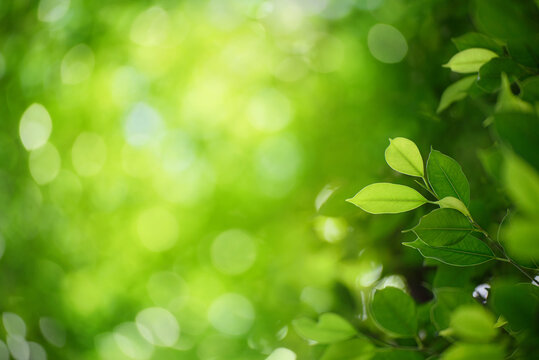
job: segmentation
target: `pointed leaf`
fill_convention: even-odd
[[[414,142],[408,139],[402,137],[398,137],[394,139],[390,139],[390,144],[385,151],[385,159],[389,166],[396,171],[408,175],[420,177],[424,177],[423,160],[419,150]]]
[[[442,94],[439,105],[437,109],[437,113],[440,113],[447,108],[453,103],[463,99],[468,95],[467,90],[473,85],[477,78],[477,75],[472,75],[461,79],[450,85],[446,88]]]
[[[427,163],[427,174],[429,183],[437,196],[437,197],[441,199],[448,196],[454,197],[460,200],[467,206],[469,205],[470,195],[470,190],[468,181],[459,164],[452,158],[436,150],[431,150]]]
[[[472,225],[466,217],[458,211],[453,209],[445,209],[437,209],[426,215],[421,218],[419,224],[415,226],[412,230],[423,242],[431,246],[439,247],[442,246],[448,246],[456,244],[470,234],[474,229]]]
[[[399,213],[415,209],[428,201],[422,195],[412,188],[402,185],[387,183],[377,183],[366,186],[351,199],[346,200],[365,211],[374,214],[382,214]]]
[[[452,57],[447,64],[442,66],[447,67],[453,71],[459,73],[471,73],[478,72],[482,65],[483,65],[493,58],[498,57],[498,55],[492,51],[487,49],[477,48],[471,48],[459,52]]]
[[[461,212],[461,213],[471,219],[471,215],[469,211],[462,201],[456,198],[451,196],[448,196],[438,201],[434,202],[440,206],[440,208],[449,208],[457,210]]]
[[[414,300],[407,294],[401,290],[393,287],[388,287],[375,291],[372,304],[372,313],[375,320],[378,325],[392,335],[407,337],[415,337],[417,330],[417,312]]]
[[[504,54],[503,53],[503,47],[495,40],[483,34],[475,32],[471,32],[460,36],[456,38],[451,39],[459,51],[462,51],[471,48],[482,48],[491,50],[495,52],[500,55]]]
[[[321,343],[327,344],[336,342],[346,340],[356,335],[356,330],[350,323],[338,315],[333,313],[325,313],[320,316],[318,323],[311,319],[307,318],[302,318],[294,320],[292,324],[296,332],[302,337],[308,340],[312,340]]]
[[[454,245],[443,247],[436,247],[430,246],[418,239],[412,242],[405,242],[403,245],[417,249],[424,257],[435,259],[449,265],[458,266],[471,266],[481,264],[493,259],[494,255],[488,246],[480,240],[470,234],[458,243]]]

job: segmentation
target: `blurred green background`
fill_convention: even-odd
[[[417,299],[423,298],[420,255],[400,245],[400,229],[422,213],[373,217],[344,202],[366,184],[398,176],[385,165],[383,155],[389,137],[403,136],[415,140],[425,157],[431,145],[459,159],[472,184],[472,199],[489,190],[475,153],[491,143],[482,127],[483,113],[458,104],[440,118],[435,112],[442,89],[457,78],[441,67],[456,50],[449,39],[474,29],[469,2],[433,0],[220,0],[150,1],[12,0],[0,2],[0,201],[0,306],[4,326],[0,328],[0,359],[7,359],[7,347],[16,359],[265,359],[279,346],[292,350],[299,359],[315,359],[316,351],[289,329],[289,322],[300,315],[311,315],[337,309],[361,320],[363,291],[380,279],[408,285]],[[274,353],[272,360],[291,360],[289,352]],[[494,205],[474,202],[475,211]]]

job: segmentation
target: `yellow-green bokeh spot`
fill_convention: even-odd
[[[423,160],[419,150],[415,143],[408,139],[402,137],[398,137],[394,139],[390,139],[390,143],[385,152],[385,159],[389,166],[396,171],[408,175],[419,177],[424,177]]]

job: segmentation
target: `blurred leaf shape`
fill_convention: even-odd
[[[435,300],[436,298],[434,305],[432,306],[430,316],[431,320],[438,331],[446,329],[450,326],[450,320],[452,312],[460,306],[466,304],[475,304],[474,300],[470,293],[462,288],[450,287],[442,287],[434,289]],[[451,273],[455,276],[455,273]]]
[[[474,83],[477,78],[475,74],[461,79],[450,85],[443,92],[437,109],[437,113],[440,113],[449,107],[453,103],[463,99],[467,96],[468,92],[467,91]]]
[[[449,348],[443,355],[441,358],[443,360],[475,360],[479,359],[500,360],[504,359],[504,352],[502,346],[495,344],[475,344],[457,343]]]
[[[394,287],[387,287],[375,292],[372,303],[372,314],[376,322],[380,327],[391,335],[402,337],[412,337],[416,336],[417,330],[417,312],[414,300],[407,294],[403,291]]]
[[[487,342],[493,339],[498,333],[497,329],[494,327],[495,323],[495,317],[487,310],[482,306],[478,304],[473,304],[471,305],[463,305],[457,308],[452,314],[450,322],[450,326],[454,334],[464,341],[471,342]]]
[[[325,313],[320,316],[318,322],[308,318],[302,318],[294,320],[292,324],[296,332],[305,339],[314,341],[325,344],[329,344],[349,339],[357,334],[357,332],[353,326],[346,320],[337,314],[331,313]]]

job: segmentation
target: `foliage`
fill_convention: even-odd
[[[214,360],[533,359],[539,347],[539,293],[537,283],[539,220],[539,13],[537,1],[359,0],[224,0],[140,1],[0,0],[0,202],[0,359],[164,360],[181,359]]]

